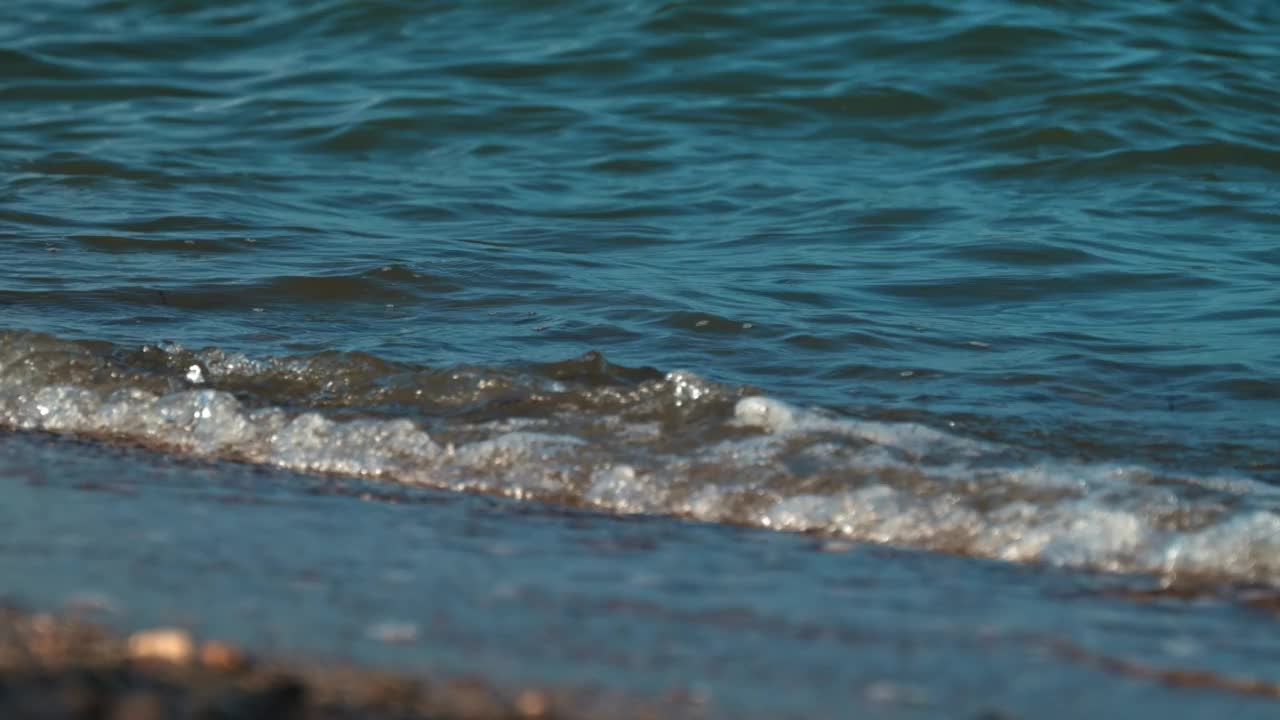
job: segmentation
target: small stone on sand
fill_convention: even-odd
[[[157,660],[174,663],[185,663],[191,660],[195,651],[194,641],[187,631],[175,628],[161,628],[135,633],[129,637],[128,644],[129,657],[136,660]]]
[[[526,690],[517,697],[515,704],[515,709],[522,718],[541,718],[546,716],[550,709],[550,700],[545,693],[537,690]]]
[[[168,714],[162,698],[156,693],[145,691],[131,691],[117,702],[109,717],[113,720],[164,720]]]
[[[200,655],[200,661],[205,667],[227,673],[239,672],[247,668],[249,664],[248,658],[244,652],[234,646],[224,642],[214,641],[208,641],[201,646]]]

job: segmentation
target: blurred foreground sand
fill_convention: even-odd
[[[212,640],[200,641],[181,628],[157,628],[121,637],[100,626],[73,618],[0,607],[0,717],[9,720],[189,720],[414,720],[466,720],[605,717],[618,718],[701,717],[700,708],[674,699],[672,705],[652,706],[576,691],[530,688],[507,693],[478,678],[429,679],[354,668],[326,667],[258,660],[233,645]]]

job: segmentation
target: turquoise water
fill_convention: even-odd
[[[858,414],[907,414],[936,424],[961,417],[974,433],[994,420],[1004,438],[1127,459],[1274,474],[1275,413],[1280,395],[1280,288],[1276,245],[1280,44],[1274,42],[1275,12],[1267,3],[1166,3],[1129,11],[1091,3],[813,4],[802,11],[778,4],[546,3],[495,4],[75,2],[9,4],[4,28],[3,242],[5,325],[136,345],[167,339],[264,355],[350,350],[432,366],[566,360],[594,348],[620,364],[690,369],[706,377]]]
[[[0,14],[0,425],[148,446],[171,454],[555,503],[615,514],[663,515],[1092,572],[1145,574],[1164,583],[1273,587],[1280,582],[1280,245],[1280,11],[1270,3],[932,2],[807,3],[515,2],[15,1]],[[100,473],[129,473],[129,461],[111,460]]]

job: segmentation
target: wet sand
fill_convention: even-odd
[[[1184,585],[1163,587],[1157,578],[1023,565],[658,517],[617,517],[563,507],[343,478],[308,476],[229,463],[200,462],[50,435],[0,432],[0,597],[27,612],[5,611],[0,717],[144,719],[157,718],[397,718],[582,717],[985,719],[1073,720],[1080,717],[1273,719],[1280,710],[1280,659],[1273,589]],[[202,644],[146,634],[167,627],[218,641],[210,655]]]
[[[98,625],[75,619],[4,607],[0,609],[0,717],[12,720],[30,718],[78,720],[158,720],[194,718],[205,720],[345,720],[358,718],[370,720],[499,720],[608,717],[636,719],[701,716],[696,703],[656,705],[548,688],[529,688],[506,693],[480,679],[419,677],[353,668],[258,660],[233,644],[213,640],[199,641],[180,628],[156,628],[121,637]]]

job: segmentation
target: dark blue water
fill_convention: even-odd
[[[1276,252],[1280,55],[1269,3],[1168,3],[1128,11],[1089,3],[1037,4],[998,1],[949,5],[882,3],[821,5],[608,3],[421,4],[379,3],[15,3],[5,11],[3,201],[6,325],[137,344],[163,339],[269,354],[353,349],[430,366],[564,360],[594,348],[623,364],[690,369],[710,378],[856,412],[1011,420],[1011,436],[1059,432],[1139,460],[1144,436],[1178,443],[1200,463],[1276,471],[1266,451],[1280,394],[1280,295]],[[1244,445],[1235,457],[1214,444]]]
[[[841,3],[353,2],[14,1],[0,13],[0,424],[19,430],[51,430],[203,457],[636,513],[799,531],[1010,561],[1148,574],[1168,583],[1280,584],[1280,139],[1280,9],[1248,0],[1121,5],[1097,2]]]

